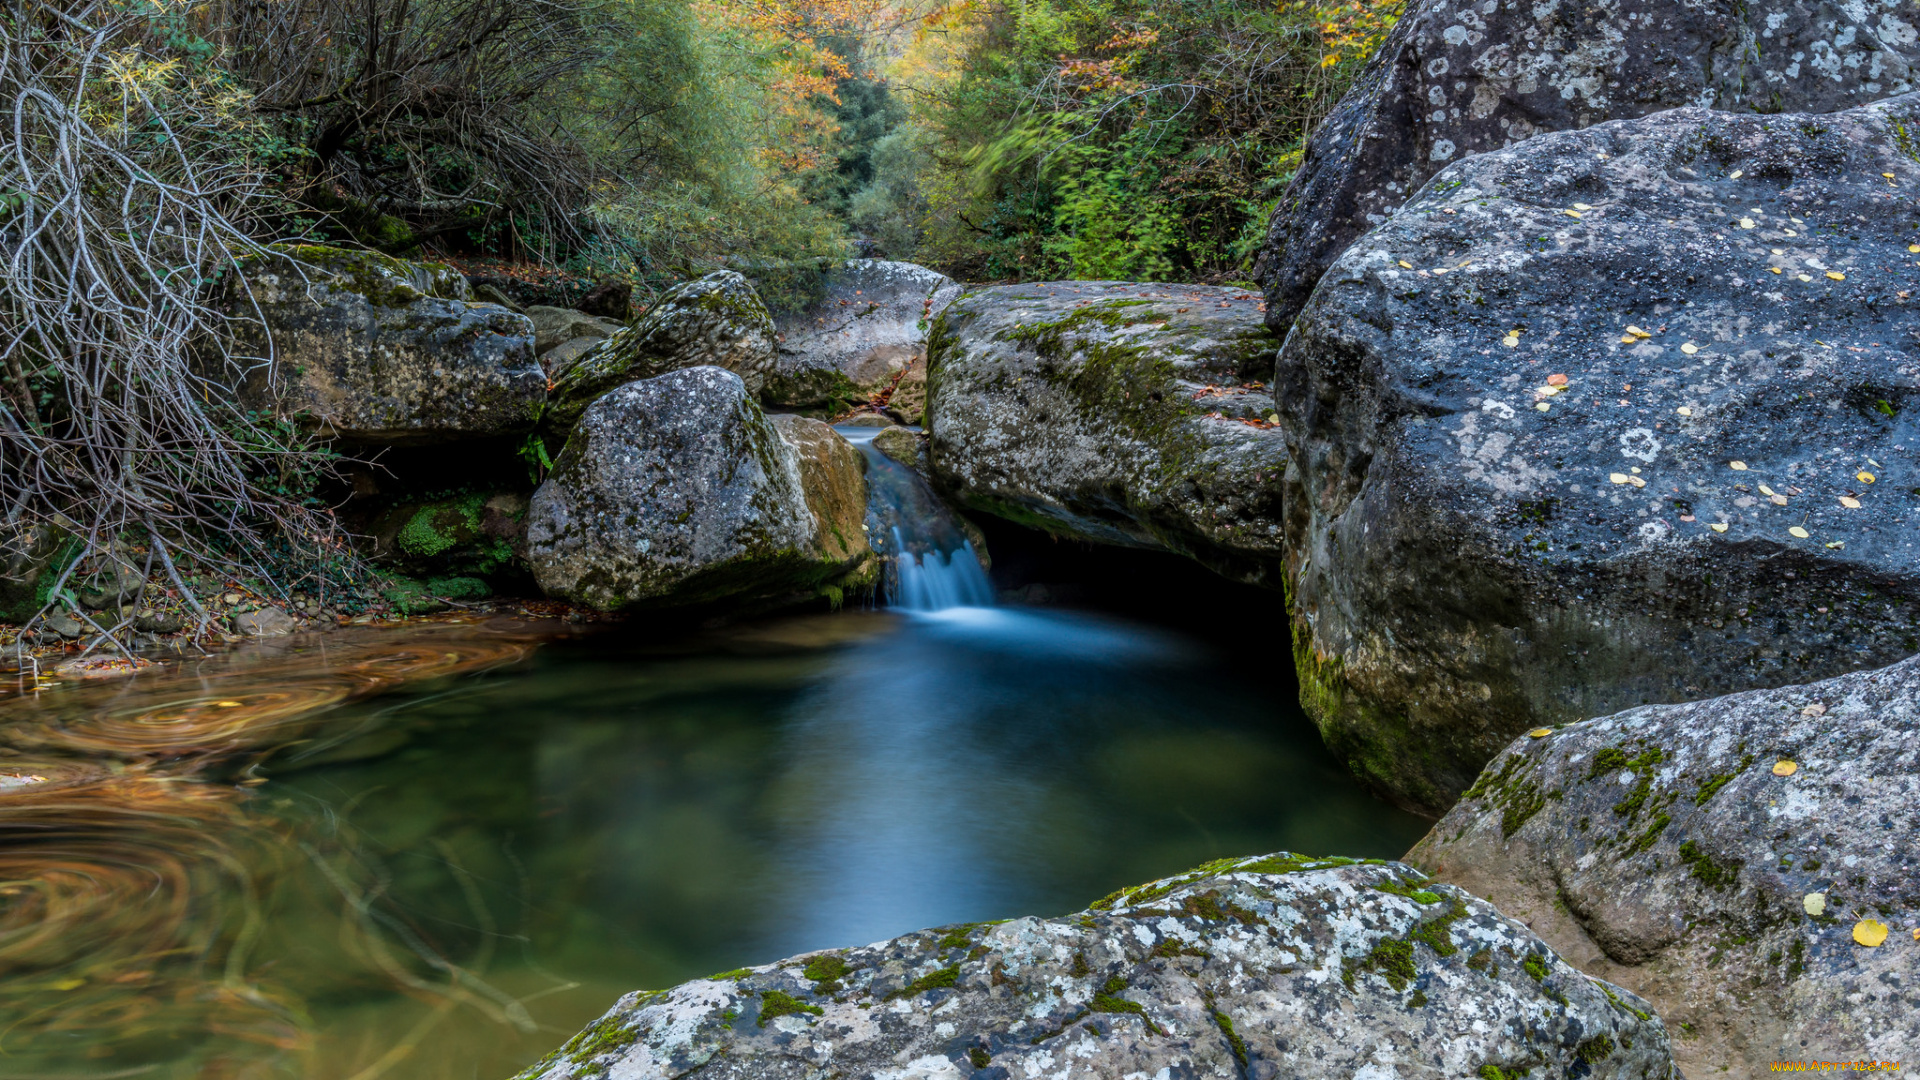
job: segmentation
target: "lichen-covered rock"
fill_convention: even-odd
[[[1273,326],[1286,329],[1327,267],[1358,237],[1391,214],[1438,171],[1461,158],[1515,144],[1538,133],[1584,128],[1606,120],[1633,118],[1684,105],[1759,113],[1834,112],[1915,88],[1913,66],[1920,57],[1920,12],[1911,0],[1871,0],[1846,6],[1794,0],[1580,0],[1543,4],[1509,0],[1414,0],[1345,97],[1310,139],[1296,177],[1275,210],[1261,267]]]
[[[470,302],[466,280],[448,267],[400,261],[380,254],[310,246],[289,246],[268,255],[246,259],[227,292],[226,307],[237,318],[232,330],[237,353],[272,359],[232,373],[243,406],[274,410],[312,426],[320,435],[359,443],[420,444],[531,431],[546,396],[546,378],[533,355],[533,329],[527,318],[495,305]]]
[[[767,417],[798,465],[801,490],[814,520],[814,543],[817,557],[850,568],[867,560],[871,550],[864,530],[868,493],[862,454],[824,422],[792,414],[780,414]]]
[[[611,337],[623,328],[623,323],[575,309],[536,304],[526,309],[525,314],[532,320],[535,331],[535,351],[550,379],[557,378],[600,342]]]
[[[1909,193],[1920,186],[1920,165],[1901,146],[1920,100],[1912,95],[1831,116],[1749,116],[1689,109],[1537,138],[1457,164],[1338,262],[1303,313],[1281,356],[1276,394],[1292,457],[1287,504],[1295,647],[1304,700],[1330,745],[1361,774],[1415,808],[1440,813],[1504,744],[1524,730],[1637,706],[1801,682],[1888,663],[1919,649],[1916,466],[1920,461],[1920,301]]]
[[[1522,926],[1481,901],[1397,864],[1280,855],[1220,861],[1181,876],[1115,894],[1075,916],[944,927],[858,948],[816,953],[623,998],[603,1018],[525,1074],[522,1080],[666,1080],[696,1071],[715,1080],[795,1080],[830,1075],[853,1080],[948,1080],[1305,1077],[1397,1077],[1408,1080],[1522,1075],[1647,1080],[1673,1076],[1667,1031],[1638,998],[1574,971]]]
[[[688,605],[722,601],[770,600],[828,592],[869,570],[870,553],[857,514],[849,520],[847,505],[864,508],[865,494],[857,456],[852,461],[821,445],[820,432],[784,420],[777,427],[761,410],[737,374],[705,365],[627,383],[588,407],[528,508],[528,560],[540,585],[547,593],[608,610],[634,605]]]
[[[882,429],[873,435],[871,443],[875,450],[925,477],[930,474],[930,464],[925,435],[898,425]]]
[[[592,401],[623,383],[697,366],[715,366],[735,372],[756,396],[775,364],[773,320],[747,280],[735,271],[718,271],[669,291],[631,326],[617,332],[556,373],[545,420],[554,431],[568,431]]]
[[[930,356],[928,424],[935,481],[964,504],[1038,528],[1091,541],[1180,551],[1236,579],[1268,582],[1281,552],[1280,478],[1286,462],[1282,436],[1272,428],[1268,386],[1277,342],[1261,320],[1258,297],[1239,289],[1109,282],[1063,282],[985,288],[954,300],[936,321]]]
[[[48,603],[61,571],[79,554],[82,544],[67,531],[50,523],[25,523],[0,528],[0,621],[23,624]]]
[[[1407,858],[1524,920],[1574,964],[1646,996],[1668,1023],[1687,1033],[1674,1052],[1692,1076],[1762,1073],[1773,1061],[1912,1061],[1920,1046],[1920,870],[1909,839],[1920,832],[1920,658],[1819,683],[1668,706],[1648,706],[1515,742]]]
[[[864,399],[919,371],[923,379],[929,326],[939,311],[962,291],[949,277],[916,264],[875,259],[857,259],[838,264],[822,273],[817,294],[810,303],[776,317],[778,361],[763,390],[766,401],[795,408],[815,408]]]

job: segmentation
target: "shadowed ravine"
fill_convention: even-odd
[[[1423,824],[1365,796],[1326,754],[1298,711],[1198,640],[1104,615],[952,603],[991,595],[970,553],[907,527],[895,545],[924,558],[893,578],[893,595],[923,610],[858,610],[758,622],[661,641],[618,629],[581,637],[566,623],[514,619],[426,621],[291,639],[108,686],[57,686],[0,700],[0,1077],[289,1078],[331,1080],[500,1078],[541,1056],[622,993],[823,946],[862,944],[924,925],[1070,910],[1107,891],[1221,855],[1289,849],[1394,857],[1421,834]]]

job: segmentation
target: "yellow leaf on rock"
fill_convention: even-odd
[[[1804,539],[1809,538],[1810,534],[1805,528],[1798,526],[1793,526],[1788,530],[1791,535],[1797,538]]]
[[[1531,730],[1528,734],[1533,738],[1541,738],[1549,736],[1553,732],[1548,728],[1537,728]]]
[[[1759,492],[1764,495],[1771,497],[1777,494],[1770,487],[1764,484],[1760,484],[1758,487]]]
[[[1856,474],[1856,479],[1860,482],[1866,484],[1871,484],[1875,482],[1876,477],[1871,473],[1863,470]]]
[[[1756,223],[1750,218],[1740,218],[1738,224],[1741,229],[1752,229],[1756,227]]]
[[[1843,281],[1846,279],[1843,273],[1835,271],[1826,271],[1826,277],[1832,280],[1839,281]]]
[[[1573,210],[1564,210],[1563,213],[1570,217],[1577,219],[1581,218],[1580,212]]]
[[[1403,260],[1399,260],[1398,265],[1403,268],[1410,270],[1414,268],[1410,262]]]
[[[1797,763],[1793,761],[1784,759],[1777,761],[1772,770],[1774,775],[1784,777],[1793,775],[1798,769]]]
[[[1586,211],[1594,208],[1588,204],[1577,202],[1573,204],[1573,208],[1580,211]]]
[[[1768,271],[1777,275],[1783,273],[1782,269],[1778,267],[1771,267]]]
[[[1920,244],[1910,244],[1907,250],[1911,253],[1920,253]]]
[[[1862,504],[1859,500],[1849,496],[1840,496],[1839,501],[1842,506],[1851,509],[1855,509],[1860,508]]]
[[[1636,344],[1639,339],[1629,333],[1620,337],[1620,342],[1626,344]]]
[[[1856,923],[1853,929],[1853,939],[1860,945],[1871,948],[1880,946],[1886,939],[1889,928],[1882,922],[1872,919],[1863,919]]]
[[[1550,411],[1551,407],[1550,403],[1542,401],[1536,404],[1537,411],[1545,412]]]
[[[1508,336],[1500,340],[1502,345],[1511,348],[1516,347],[1519,343],[1519,338],[1512,336]]]
[[[1698,346],[1692,343],[1686,343],[1681,346],[1681,351],[1688,355],[1696,354],[1699,350]]]
[[[1807,893],[1803,898],[1803,907],[1807,914],[1817,916],[1824,913],[1826,902],[1826,894],[1818,892]]]
[[[1797,280],[1803,282],[1811,282],[1813,279],[1807,274],[1802,273],[1795,275]]]
[[[1735,170],[1728,174],[1729,179],[1740,179],[1743,174],[1743,170]]]
[[[1718,533],[1724,533],[1728,531],[1729,525],[1722,523],[1714,523],[1709,526],[1710,529]]]
[[[1692,417],[1692,411],[1690,407],[1683,406],[1676,409],[1677,414],[1683,417]]]
[[[1895,174],[1891,173],[1883,173],[1882,176],[1887,179],[1891,180],[1895,179]]]
[[[1638,477],[1630,477],[1629,479],[1631,484],[1637,488],[1644,488],[1647,482],[1645,480]]]
[[[1731,469],[1738,471],[1745,471],[1749,468],[1743,461],[1736,460],[1729,463]]]
[[[1629,484],[1632,478],[1626,474],[1616,472],[1609,475],[1609,480],[1616,485],[1622,485]]]

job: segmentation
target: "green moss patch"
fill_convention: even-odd
[[[763,1028],[769,1021],[781,1016],[803,1014],[816,1016],[823,1015],[823,1009],[800,1000],[784,992],[770,989],[761,995],[761,1009],[757,1024]]]

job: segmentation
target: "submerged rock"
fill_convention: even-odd
[[[1643,1079],[1673,1076],[1666,1030],[1638,998],[1574,971],[1522,926],[1475,898],[1394,864],[1279,856],[1223,860],[1193,872],[1116,894],[1071,917],[950,926],[853,949],[816,953],[621,999],[602,1019],[522,1076],[522,1080],[577,1080],[597,1076],[660,1080],[693,1072],[719,1080],[841,1076],[849,1080],[1162,1077],[1397,1076],[1404,1080],[1528,1075]]]
[[[1910,219],[1893,212],[1920,173],[1898,139],[1920,102],[1912,96],[1831,116],[1748,116],[1689,109],[1547,136],[1461,162],[1338,262],[1303,313],[1280,359],[1277,397],[1293,457],[1287,497],[1295,648],[1304,701],[1330,744],[1362,775],[1414,808],[1440,813],[1511,737],[1539,725],[1880,666],[1920,649],[1912,614],[1920,600],[1917,518],[1920,300]]]
[[[929,432],[935,480],[965,505],[1044,530],[1097,542],[1177,551],[1241,580],[1276,583],[1281,543],[1280,477],[1286,465],[1283,438],[1272,426],[1268,387],[1277,341],[1261,321],[1258,298],[1242,289],[1107,282],[1063,282],[983,288],[951,303],[936,323],[930,358]]]
[[[1902,0],[1875,0],[1850,6],[1816,5],[1797,0],[1690,3],[1464,3],[1459,0],[1413,0],[1347,94],[1309,140],[1298,171],[1271,219],[1261,267],[1272,326],[1286,329],[1326,269],[1362,234],[1391,215],[1441,169],[1465,157],[1510,146],[1541,133],[1585,128],[1605,120],[1635,118],[1684,105],[1756,113],[1831,112],[1914,89],[1920,42],[1913,5]]]
[[[923,396],[928,331],[933,319],[962,289],[949,277],[916,264],[875,259],[856,259],[840,263],[822,273],[809,303],[777,317],[778,361],[764,388],[767,401],[794,408],[834,407],[837,403],[866,400],[876,392],[894,388],[893,398],[909,419],[917,415]]]
[[[541,587],[550,594],[608,610],[634,605],[678,605],[803,597],[871,578],[870,551],[860,525],[866,500],[858,455],[825,425],[798,420],[769,421],[737,374],[714,367],[695,367],[621,385],[588,408],[528,509],[527,558]]]
[[[534,356],[534,332],[529,319],[498,306],[472,302],[465,278],[439,264],[410,263],[373,253],[301,245],[241,262],[240,279],[229,288],[226,306],[234,316],[234,345],[238,353],[273,359],[233,374],[242,405],[301,419],[321,435],[360,443],[419,444],[531,431],[546,396],[546,378]]]
[[[1912,985],[1920,952],[1920,872],[1908,839],[1920,831],[1920,659],[1805,686],[1751,692],[1684,705],[1644,707],[1516,741],[1407,858],[1524,920],[1572,962],[1647,997],[1667,1022],[1687,1032],[1675,1054],[1689,1075],[1760,1073],[1774,1060],[1911,1061],[1920,1048],[1920,989]]]
[[[757,395],[774,365],[774,336],[772,319],[746,279],[733,271],[718,271],[669,291],[630,327],[617,331],[557,373],[544,421],[556,431],[568,431],[592,402],[623,383],[702,365],[729,369],[744,381],[750,393]]]

